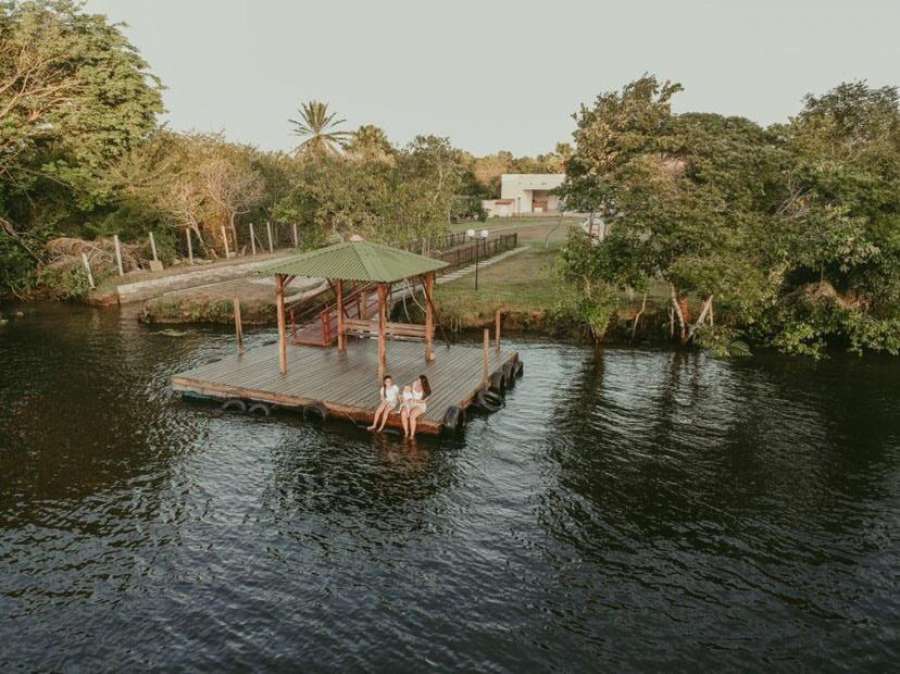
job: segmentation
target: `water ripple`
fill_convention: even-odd
[[[842,358],[815,364],[763,354],[749,361],[723,362],[698,354],[638,349],[592,350],[570,345],[518,342],[527,370],[498,415],[473,418],[462,439],[405,444],[340,425],[306,426],[296,416],[262,419],[220,413],[216,408],[183,403],[166,388],[170,374],[230,353],[233,341],[226,332],[200,328],[179,339],[146,329],[118,313],[47,306],[5,328],[0,371],[0,665],[4,670],[123,669],[347,671],[571,671],[669,669],[883,669],[898,658],[900,531],[900,405],[895,393],[900,367],[894,360]],[[251,345],[272,337],[265,331],[249,335]]]

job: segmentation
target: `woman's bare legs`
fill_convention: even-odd
[[[410,412],[408,408],[404,407],[401,411],[401,420],[404,431],[404,436],[407,437],[409,436],[409,418]]]
[[[409,412],[410,433],[409,434],[409,438],[414,438],[416,431],[417,418],[423,413],[421,409],[414,409]]]
[[[379,416],[383,413],[381,412],[386,412],[387,404],[385,401],[382,401],[376,410],[373,420],[372,425],[368,426],[367,430],[371,431],[375,430],[378,424]],[[387,413],[385,413],[385,421],[387,417]]]
[[[392,407],[387,404],[385,404],[382,418],[381,423],[378,429],[377,428],[378,432],[384,431],[383,430],[393,409]]]

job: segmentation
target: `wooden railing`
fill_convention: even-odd
[[[437,258],[449,263],[451,270],[473,264],[476,259],[476,249],[478,259],[486,259],[515,248],[518,246],[518,233],[502,235],[492,239],[479,239],[467,245],[461,246],[433,255]]]

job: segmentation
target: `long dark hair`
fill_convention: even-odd
[[[419,380],[421,384],[423,393],[423,399],[429,397],[431,394],[431,388],[427,377],[423,374],[419,376]]]

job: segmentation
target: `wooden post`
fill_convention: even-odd
[[[93,289],[95,288],[95,283],[93,277],[91,268],[86,254],[83,251],[81,254],[82,259],[88,278],[90,288]]]
[[[483,385],[486,389],[489,384],[489,354],[490,332],[489,328],[485,328],[483,335]]]
[[[495,315],[495,345],[496,351],[499,356],[501,347],[501,313],[500,309],[497,309]]]
[[[221,231],[223,238],[226,259],[230,257],[230,253],[228,240],[226,228],[222,225]]]
[[[162,263],[159,261],[155,239],[153,232],[149,232],[149,237],[153,259],[150,263],[150,267],[151,271],[162,271],[163,267]]]
[[[296,222],[292,224],[293,244],[296,249],[299,245],[298,230]]]
[[[337,301],[336,305],[337,311],[338,351],[345,351],[344,319],[343,281],[340,279],[336,279],[336,291]]]
[[[267,221],[267,230],[269,247],[270,253],[274,253],[273,235],[272,230],[272,226],[270,221]]]
[[[241,312],[239,297],[235,296],[233,300],[235,326],[238,349],[238,354],[243,354],[244,351]]]
[[[256,242],[255,237],[254,224],[251,222],[249,225],[250,232],[251,248],[252,255],[255,256],[256,254]]]
[[[360,293],[359,317],[364,320],[368,320],[368,293],[364,286]]]
[[[118,272],[120,276],[124,276],[123,261],[122,262],[121,245],[119,239],[119,237],[116,233],[114,236],[114,241]]]
[[[279,363],[280,371],[283,375],[287,373],[287,344],[285,318],[284,292],[285,288],[285,276],[282,274],[276,274],[276,294],[277,316],[279,339]]]
[[[424,280],[424,290],[426,302],[425,307],[425,356],[426,362],[430,362],[434,360],[433,345],[434,320],[433,313],[432,300],[434,277],[434,272],[425,275]]]
[[[387,290],[385,284],[381,283],[378,286],[378,307],[379,315],[378,338],[378,354],[379,364],[378,371],[379,381],[381,381],[385,375],[386,369],[386,338],[385,334],[386,324],[386,306]]]
[[[185,231],[186,233],[187,246],[189,259],[189,263],[192,265],[194,264],[191,234],[191,230],[188,226]]]

